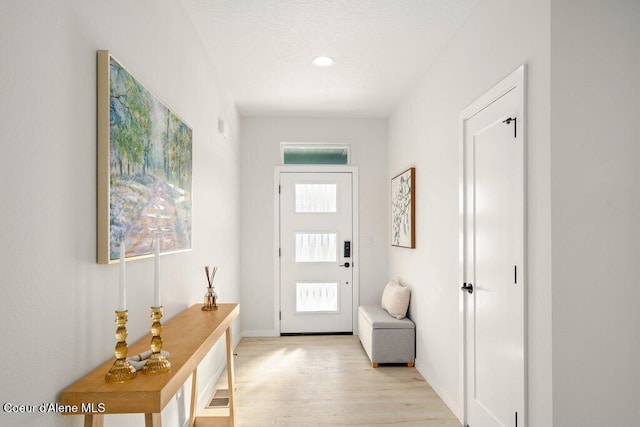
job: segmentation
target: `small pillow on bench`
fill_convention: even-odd
[[[390,315],[397,319],[401,319],[405,317],[407,312],[410,299],[410,289],[391,280],[385,287],[382,297],[381,304],[382,308],[386,310]]]

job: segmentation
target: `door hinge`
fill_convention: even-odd
[[[278,193],[281,194],[281,185],[279,185],[278,188]]]
[[[518,427],[518,414],[519,413],[515,412],[515,427]]]
[[[515,265],[514,268],[514,283],[517,284],[517,265]]]
[[[281,257],[281,248],[279,248],[279,257]]]
[[[508,118],[504,120],[503,119],[503,123],[510,124],[513,120],[514,124],[514,138],[517,138],[517,118],[515,117],[511,118]]]
[[[279,320],[283,319],[282,318],[282,314],[280,310],[279,312]]]

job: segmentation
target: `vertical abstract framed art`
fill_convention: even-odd
[[[97,55],[98,74],[97,85],[98,156],[97,161],[98,174],[97,263],[104,264],[118,262],[120,244],[124,239],[127,259],[144,258],[154,255],[154,239],[159,238],[161,253],[191,251],[192,217],[192,129],[179,117],[135,78],[107,50],[98,50]]]
[[[415,168],[411,167],[405,171],[395,176],[391,181],[391,241],[392,246],[411,248],[415,248]]]

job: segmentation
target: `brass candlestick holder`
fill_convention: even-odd
[[[117,340],[114,353],[115,353],[116,360],[105,377],[105,381],[108,383],[121,383],[135,378],[137,374],[135,370],[130,364],[126,358],[128,350],[126,341],[127,335],[127,331],[125,326],[128,319],[128,311],[116,311],[116,319],[117,327],[115,336]]]
[[[216,310],[218,309],[217,302],[217,294],[215,293],[215,289],[212,287],[208,287],[204,297],[204,302],[203,307],[200,309],[204,311],[209,311]]]
[[[162,328],[160,320],[162,318],[163,310],[162,306],[158,307],[151,307],[151,316],[153,320],[151,330],[152,334],[151,345],[152,354],[147,361],[142,370],[143,374],[160,374],[169,372],[171,369],[171,363],[161,354],[162,346],[162,341],[161,334]]]

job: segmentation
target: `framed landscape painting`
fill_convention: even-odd
[[[391,238],[392,242],[392,246],[411,248],[415,248],[415,168],[412,167],[391,179],[391,227],[392,233]]]
[[[152,256],[154,252],[154,240],[159,238],[161,253],[191,250],[192,222],[192,131],[190,127],[128,72],[108,51],[100,50],[98,54],[98,160],[98,211],[97,262],[103,264],[118,262],[121,243],[124,239],[127,259]]]

